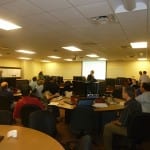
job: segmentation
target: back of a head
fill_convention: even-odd
[[[7,89],[8,85],[8,82],[5,82],[5,81],[1,83],[1,88],[3,89]]]
[[[142,83],[142,87],[143,87],[145,91],[150,91],[150,83],[144,83],[146,82]]]
[[[91,70],[91,74],[94,74],[94,70]]]
[[[33,81],[37,81],[37,77],[35,75],[32,79]]]
[[[147,72],[145,71],[143,71],[143,74],[147,74]]]
[[[142,71],[139,71],[139,75],[142,75]]]
[[[124,90],[124,92],[128,94],[129,97],[134,98],[135,97],[135,93],[134,88],[127,86],[129,87],[125,87]]]
[[[31,90],[32,90],[30,86],[29,85],[25,85],[21,87],[21,92],[23,96],[27,96],[30,95]]]

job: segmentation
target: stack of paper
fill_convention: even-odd
[[[109,106],[105,103],[95,103],[91,106],[98,108],[104,108]]]

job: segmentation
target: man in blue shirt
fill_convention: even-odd
[[[150,113],[150,83],[142,83],[140,89],[142,93],[143,94],[141,94],[135,98],[139,103],[141,103],[142,108],[142,112]]]
[[[104,130],[103,136],[104,138],[104,144],[105,150],[112,150],[112,142],[113,134],[115,134],[127,136],[127,128],[126,128],[129,122],[131,117],[136,114],[141,113],[141,107],[140,103],[137,102],[134,98],[134,89],[130,87],[125,87],[123,90],[123,97],[126,101],[125,103],[125,107],[123,111],[121,112],[120,117],[119,119],[111,122],[105,125]]]

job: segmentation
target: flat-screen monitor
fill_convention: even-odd
[[[91,70],[94,70],[94,75],[95,79],[100,80],[105,80],[106,76],[106,61],[83,61],[82,64],[82,76],[83,76],[87,77],[88,75],[89,73],[90,75]]]
[[[80,96],[81,97],[89,97],[87,96],[94,97],[92,96],[96,95],[94,96],[99,95],[100,90],[100,86],[99,82],[94,82],[92,83],[88,82],[84,82],[74,81],[73,84],[73,94],[76,95]]]
[[[85,81],[86,80],[85,76],[73,76],[73,81]]]

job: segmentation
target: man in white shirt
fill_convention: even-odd
[[[142,93],[142,94],[136,97],[135,99],[140,103],[141,103],[142,108],[142,112],[145,112],[150,113],[150,83],[142,83],[140,89]]]
[[[143,71],[143,73],[140,78],[140,82],[142,83],[146,83],[150,82],[150,80],[149,76],[148,76],[146,71]]]

